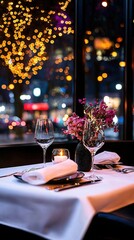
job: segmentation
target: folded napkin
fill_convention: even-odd
[[[120,159],[120,157],[117,153],[108,151],[104,151],[100,153],[95,155],[94,160],[94,164],[118,164],[118,163]]]
[[[49,165],[45,167],[40,169],[27,172],[25,172],[22,176],[22,180],[29,183],[30,184],[35,185],[39,185],[44,184],[51,180],[55,178],[62,177],[67,175],[72,174],[76,172],[78,168],[78,166],[73,160],[69,159],[66,160],[55,164]]]

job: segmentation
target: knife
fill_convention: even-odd
[[[98,182],[102,180],[102,178],[98,178],[93,180],[89,179],[91,180],[84,178],[86,179],[82,179],[81,181],[68,184],[64,185],[59,186],[61,187],[58,186],[58,187],[53,190],[57,192],[72,188],[78,187],[83,185],[90,184]]]

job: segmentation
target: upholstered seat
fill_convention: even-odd
[[[49,240],[42,237],[36,235],[22,230],[7,226],[0,224],[0,235],[3,236],[3,239],[8,240],[12,239],[13,240],[25,239],[32,240]]]
[[[133,239],[134,235],[134,204],[132,204],[125,207],[119,209],[115,211],[108,213],[100,212],[96,214],[92,220],[92,221],[84,238],[84,240],[88,239],[93,240],[129,240]]]

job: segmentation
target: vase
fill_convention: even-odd
[[[85,148],[81,140],[77,145],[76,147],[75,154],[75,158],[74,156],[75,161],[78,165],[78,171],[82,171],[86,172],[90,171],[92,163],[91,160],[91,155],[89,151]]]

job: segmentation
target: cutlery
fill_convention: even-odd
[[[0,175],[0,178],[8,177],[13,175],[16,174],[21,174],[23,172],[13,172],[8,174],[2,175]]]
[[[127,173],[134,172],[134,167],[126,167],[121,169],[115,168],[110,165],[106,165],[107,168],[110,169],[111,169],[117,172],[123,173]]]
[[[134,172],[134,167],[130,167],[122,169],[123,174],[124,173],[127,173]]]
[[[54,188],[53,190],[57,192],[72,188],[78,187],[84,185],[88,184],[92,184],[98,182],[102,180],[102,178],[98,178],[100,177],[97,178],[92,180],[90,178],[90,180],[87,178],[83,178],[81,181],[68,184],[65,184]]]
[[[37,167],[39,168],[34,168],[26,169],[24,170],[19,172],[19,171],[14,172],[5,174],[4,175],[0,175],[0,178],[8,177],[13,175],[17,175],[15,174],[20,175],[21,175],[25,172],[33,171],[34,170],[40,169],[43,167]]]
[[[102,170],[103,168],[102,167],[95,164],[94,165],[94,169],[98,170]]]

